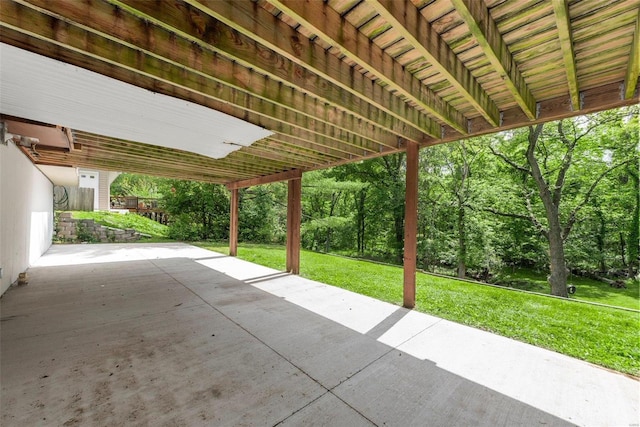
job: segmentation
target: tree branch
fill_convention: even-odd
[[[570,214],[569,218],[562,232],[562,239],[566,240],[571,230],[577,219],[577,214],[589,201],[593,192],[601,180],[609,173],[617,168],[630,163],[638,159],[633,158],[619,163],[611,167],[600,174],[593,182],[584,196],[583,201],[576,205]]]
[[[566,174],[572,163],[572,156],[578,140],[574,140],[573,142],[569,141],[564,132],[563,125],[563,121],[562,120],[558,122],[558,131],[561,139],[567,147],[567,151],[564,157],[558,174],[553,192],[553,201],[554,205],[558,206],[560,202]]]
[[[529,214],[529,219],[538,230],[544,237],[548,239],[548,231],[542,224],[538,219],[533,211],[533,206],[532,208],[530,194],[525,190],[523,192],[525,200],[525,205]]]
[[[502,160],[516,170],[529,174],[532,172],[527,168],[522,166],[514,162],[502,153],[497,151],[490,145],[489,144],[489,148],[492,153],[496,156],[502,159]]]
[[[493,208],[487,207],[481,208],[482,211],[488,212],[496,215],[499,216],[505,217],[525,220],[530,222],[531,220],[530,216],[514,213],[512,213],[499,211]],[[471,208],[473,207],[471,206],[467,206]]]
[[[550,192],[548,184],[544,178],[541,171],[537,160],[535,156],[535,149],[543,127],[542,123],[535,126],[529,126],[529,133],[528,138],[529,142],[526,157],[531,170],[530,174],[534,179],[546,209],[548,210],[547,203],[552,203],[552,196]]]

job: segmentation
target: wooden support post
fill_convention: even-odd
[[[289,179],[288,184],[287,222],[286,271],[290,272],[294,274],[299,274],[300,268],[300,235],[301,213],[301,178],[296,179]]]
[[[230,220],[229,243],[229,256],[237,256],[238,230],[238,188],[230,189],[231,193],[230,208]]]
[[[404,269],[403,304],[405,308],[411,308],[415,307],[416,285],[417,243],[417,224],[418,202],[418,163],[419,145],[414,142],[408,141],[406,153],[406,182],[405,205],[405,214],[404,257],[403,255]]]

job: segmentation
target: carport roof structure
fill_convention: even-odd
[[[301,172],[403,151],[409,146],[421,147],[580,114],[638,103],[640,0],[347,0],[306,1],[296,0],[102,0],[80,1],[4,0],[0,6],[0,40],[3,44],[3,85],[10,67],[21,69],[21,59],[9,61],[11,48],[59,61],[72,71],[80,69],[92,76],[105,76],[160,97],[167,96],[193,106],[190,112],[205,109],[226,114],[218,122],[203,117],[196,122],[218,123],[202,131],[189,126],[189,112],[161,122],[156,133],[112,133],[127,119],[101,103],[108,94],[96,92],[92,102],[81,104],[87,112],[108,110],[100,127],[64,118],[80,116],[76,111],[65,111],[64,101],[45,118],[19,113],[6,100],[1,103],[4,121],[55,127],[64,143],[40,137],[36,150],[26,144],[21,149],[37,164],[98,168],[223,183],[233,188],[299,176]],[[249,141],[225,141],[221,134],[237,125],[234,118],[254,126],[236,128],[236,135],[252,136]],[[24,81],[13,82],[27,92],[33,87],[24,68]],[[66,90],[65,102],[74,101],[80,90]],[[44,76],[53,80],[41,93],[59,86],[53,73]],[[173,136],[168,144],[160,143],[161,135]],[[49,70],[46,65],[34,65],[30,70]],[[133,99],[122,98],[122,107]]]

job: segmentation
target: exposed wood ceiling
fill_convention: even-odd
[[[0,7],[0,41],[157,92],[203,105],[271,130],[275,134],[218,160],[177,150],[96,135],[75,128],[72,133],[76,149],[63,150],[39,144],[37,163],[89,167],[226,183],[282,173],[315,169],[404,150],[408,140],[424,146],[638,102],[640,0],[264,0],[82,0],[2,0]]]

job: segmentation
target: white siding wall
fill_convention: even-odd
[[[0,143],[0,268],[2,268],[2,277],[0,281],[0,294],[4,293],[9,286],[17,279],[19,273],[23,272],[45,252],[51,246],[53,231],[53,185],[18,149],[12,142],[5,146]]]
[[[100,171],[99,176],[98,205],[93,209],[96,210],[107,211],[110,209],[109,196],[109,172],[104,171]]]

